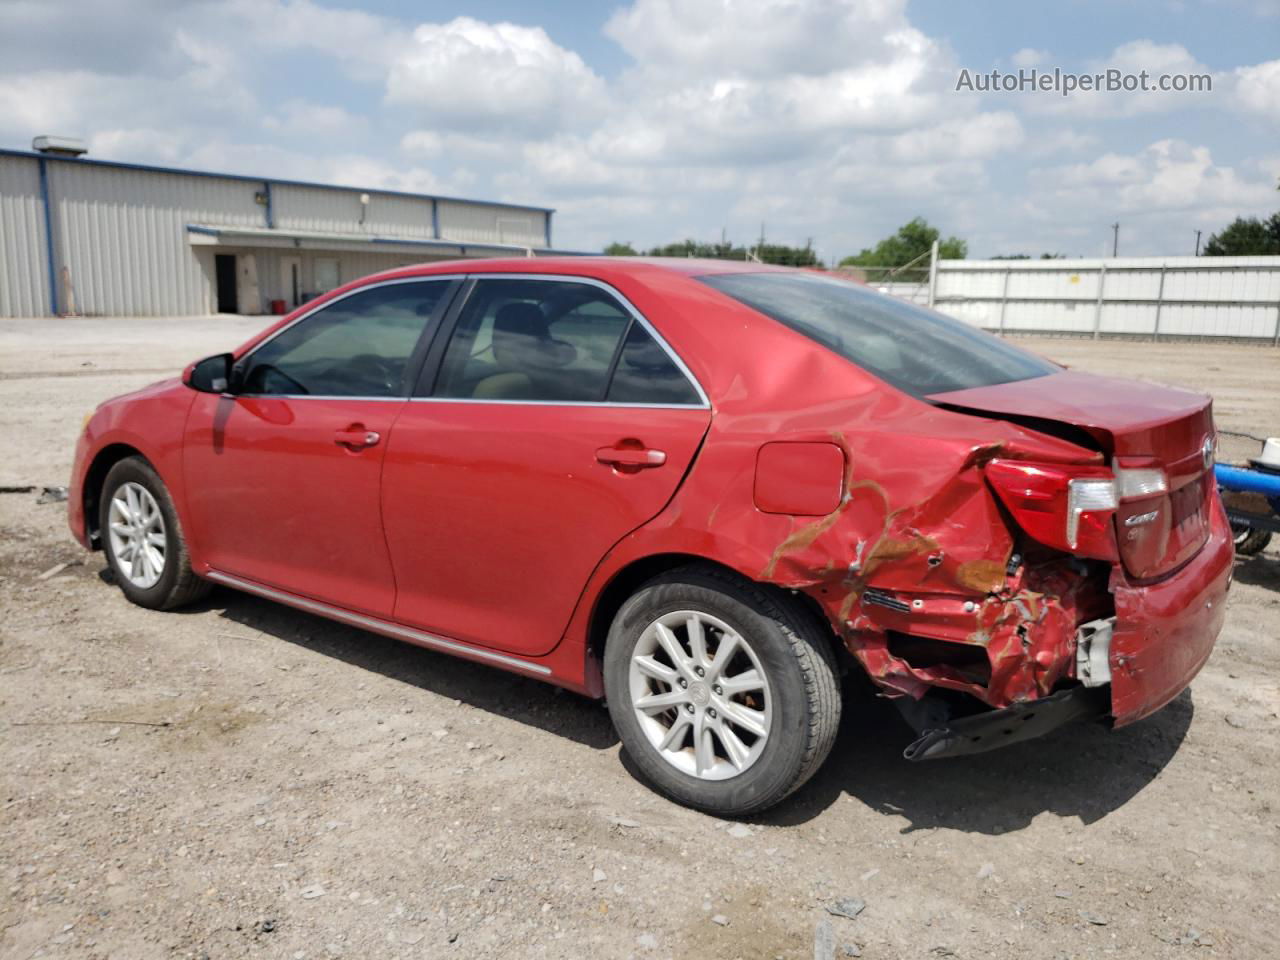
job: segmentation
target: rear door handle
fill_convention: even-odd
[[[365,429],[361,424],[353,424],[345,429],[336,431],[334,438],[335,443],[353,450],[358,450],[376,445],[381,439],[379,433]]]
[[[596,451],[596,458],[600,463],[618,466],[636,468],[651,468],[663,465],[666,461],[666,455],[664,451],[640,447],[602,447]]]

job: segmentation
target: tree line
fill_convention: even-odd
[[[746,261],[753,258],[769,264],[804,267],[815,267],[820,265],[817,255],[809,243],[799,247],[782,244],[759,244],[749,248],[727,242],[709,243],[688,239],[641,251],[636,250],[629,242],[613,242],[606,246],[603,252],[610,256],[636,256],[698,258]]]
[[[919,280],[928,273],[928,256],[935,241],[939,242],[939,258],[948,260],[965,259],[968,252],[967,242],[955,236],[942,237],[941,232],[921,217],[915,217],[875,245],[840,260],[838,266],[863,269],[872,280]],[[604,254],[614,256],[686,257],[745,261],[753,258],[765,263],[801,267],[822,267],[810,241],[801,246],[765,243],[749,247],[726,242],[710,243],[688,239],[639,251],[629,242],[614,242],[605,247]],[[1239,217],[1220,231],[1210,236],[1201,253],[1206,256],[1280,255],[1280,211],[1266,219]],[[990,259],[1009,260],[1033,259],[1029,253],[995,255]],[[1039,255],[1039,259],[1061,259],[1063,254],[1046,252]]]

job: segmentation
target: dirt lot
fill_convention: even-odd
[[[37,957],[356,957],[811,957],[829,934],[838,957],[1276,957],[1280,951],[1280,772],[1280,553],[1239,563],[1225,634],[1192,691],[1150,720],[1116,733],[1088,726],[986,756],[909,766],[899,755],[910,735],[883,701],[852,708],[826,769],[789,803],[743,828],[669,805],[633,780],[601,706],[547,686],[385,640],[221,589],[191,611],[161,615],[131,606],[103,579],[101,554],[85,555],[66,533],[63,504],[37,505],[35,494],[0,494],[0,870],[0,957]],[[65,484],[80,418],[98,401],[171,373],[189,360],[236,344],[261,323],[223,319],[0,322],[0,484]],[[1280,433],[1280,352],[1270,348],[1037,340],[1032,347],[1078,367],[1211,389],[1224,428]],[[856,920],[826,913],[840,897],[866,901]]]

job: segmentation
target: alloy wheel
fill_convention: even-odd
[[[772,699],[767,676],[748,641],[724,621],[701,611],[681,610],[663,615],[648,625],[637,640],[629,666],[629,687],[633,709],[641,730],[662,759],[682,772],[703,780],[724,780],[742,773],[758,760],[768,740],[773,720]]]
[[[109,504],[108,533],[118,572],[136,587],[147,589],[155,585],[164,573],[167,545],[164,517],[152,493],[136,481],[122,483],[115,491]]]

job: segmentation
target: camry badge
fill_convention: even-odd
[[[1157,518],[1158,510],[1145,513],[1132,515],[1126,518],[1124,522],[1126,527],[1132,527],[1152,522]]]

